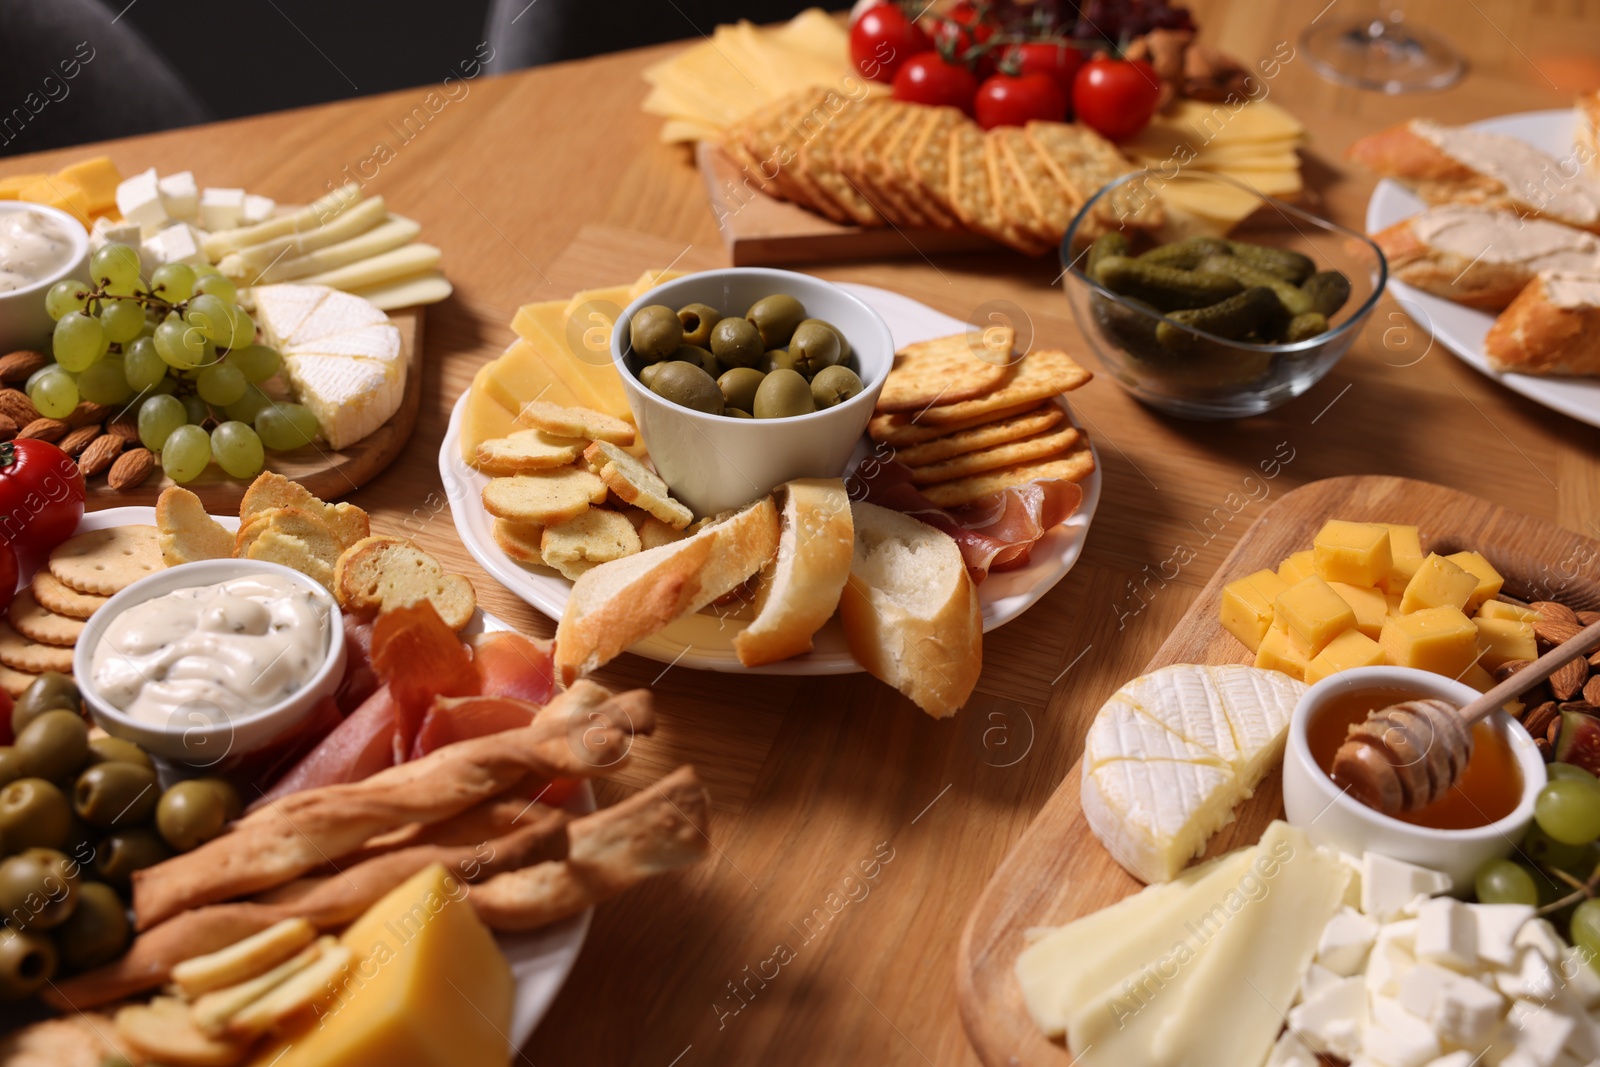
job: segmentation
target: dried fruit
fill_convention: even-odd
[[[1588,664],[1581,659],[1574,659],[1567,662],[1557,669],[1550,677],[1549,682],[1552,690],[1559,701],[1571,701],[1583,688],[1589,676]]]
[[[1554,601],[1535,601],[1527,605],[1532,609],[1539,612],[1547,620],[1558,620],[1573,623],[1577,623],[1577,617],[1574,611],[1565,605]]]
[[[40,417],[34,420],[24,426],[17,434],[18,439],[36,439],[55,442],[61,439],[68,431],[67,424],[60,420]]]
[[[50,360],[44,354],[30,350],[17,350],[0,357],[0,381],[10,384],[25,381],[28,377],[48,364]]]
[[[97,425],[104,422],[111,409],[108,405],[99,404],[87,401],[83,401],[66,417],[65,421],[70,428],[79,428],[93,424]]]
[[[59,447],[70,456],[78,456],[86,446],[102,434],[101,427],[97,424],[73,429],[57,443]]]
[[[8,416],[20,427],[38,419],[40,415],[27,395],[20,390],[8,388],[0,390],[0,412]]]
[[[146,448],[140,447],[127,452],[118,457],[111,467],[107,477],[107,483],[110,488],[118,491],[136,487],[144,482],[152,472],[156,464],[154,453]]]
[[[126,439],[116,434],[104,433],[92,441],[84,450],[77,460],[81,473],[86,477],[94,476],[108,469],[126,446]]]
[[[1557,758],[1562,762],[1574,764],[1593,773],[1600,769],[1600,719],[1578,712],[1563,712],[1559,718],[1562,725],[1559,741],[1555,748]]]

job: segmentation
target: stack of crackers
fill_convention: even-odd
[[[911,468],[913,483],[925,497],[940,507],[960,506],[1012,486],[1049,478],[1078,482],[1095,470],[1095,461],[1086,436],[1070,422],[1057,397],[1086,383],[1092,376],[1061,349],[1037,349],[1020,356],[1013,354],[1014,332],[1007,328],[993,328],[981,334],[960,334],[910,345],[898,351],[867,432],[874,440],[889,447],[891,458]]]
[[[830,89],[801,90],[759,110],[727,130],[720,145],[753,185],[777,198],[794,202],[841,224],[875,227],[967,229],[1034,256],[1055,249],[1079,209],[1108,182],[1139,168],[1089,127],[1067,123],[1031,122],[1023,127],[1001,127],[985,132],[956,108],[920,105],[874,96],[858,101]],[[1112,224],[1156,229],[1165,219],[1158,200],[1134,192],[1096,212],[1085,235],[1091,238]]]

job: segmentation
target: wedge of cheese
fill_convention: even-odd
[[[1089,729],[1082,761],[1081,801],[1091,829],[1121,866],[1148,884],[1171,880],[1203,848],[1210,835],[1232,820],[1234,807],[1248,796],[1281,756],[1289,719],[1306,685],[1279,672],[1238,665],[1213,666],[1173,665],[1132,680],[1108,700]]]

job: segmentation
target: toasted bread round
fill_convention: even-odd
[[[169,486],[159,495],[156,507],[156,523],[162,557],[168,568],[193,561],[232,557],[236,537],[209,516],[199,496],[180,486]]]
[[[693,513],[685,506],[671,497],[669,488],[663,480],[636,458],[609,442],[596,441],[583,453],[592,465],[600,465],[600,478],[608,488],[624,501],[641,508],[675,529],[682,529],[694,520]]]
[[[641,550],[641,540],[633,525],[627,517],[618,512],[597,508],[592,508],[571,520],[545,527],[540,540],[540,554],[545,564],[554,568],[573,580],[592,567],[637,553]]]
[[[581,514],[592,505],[605,500],[606,484],[593,474],[570,466],[551,470],[535,471],[508,477],[493,478],[483,490],[482,498],[485,509],[492,515],[517,522],[544,525],[565,521]]]
[[[370,615],[380,611],[430,601],[448,627],[461,630],[470,620],[476,607],[475,591],[466,577],[446,573],[440,562],[411,542],[401,538],[376,534],[360,541],[340,555],[334,573],[334,591],[342,607],[359,615]]]

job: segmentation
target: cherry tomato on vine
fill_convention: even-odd
[[[1143,60],[1097,58],[1083,65],[1075,77],[1072,95],[1072,104],[1076,119],[1113,141],[1125,140],[1145,128],[1156,109],[1160,95],[1160,82],[1153,67]]]
[[[864,10],[851,26],[849,38],[852,63],[863,77],[883,83],[892,83],[895,74],[908,58],[933,47],[929,37],[898,3],[885,2],[876,4]]]
[[[977,91],[974,108],[975,119],[985,130],[1000,126],[1021,126],[1031,121],[1060,122],[1064,117],[1067,106],[1067,96],[1049,75],[1036,73],[1014,76],[1000,72],[986,79]]]
[[[895,75],[892,94],[896,100],[933,106],[954,106],[971,116],[978,85],[976,77],[966,67],[946,59],[938,51],[929,51],[910,57]]]
[[[1070,102],[1075,76],[1086,60],[1083,52],[1064,41],[1053,41],[1029,41],[1009,45],[1001,56],[1000,69],[1015,74],[1046,74],[1058,84]]]
[[[0,444],[0,539],[9,545],[25,560],[32,562],[73,534],[83,513],[86,496],[84,478],[75,461],[55,445],[39,439],[17,439]]]
[[[942,52],[960,61],[966,60],[970,50],[988,45],[998,28],[989,16],[987,4],[977,4],[967,0],[961,0],[942,17],[934,22],[932,30],[933,45]],[[988,76],[995,69],[993,53],[981,50],[976,65],[980,77]]]

